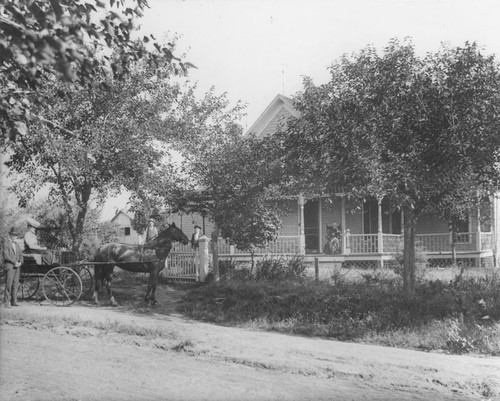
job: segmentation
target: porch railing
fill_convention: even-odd
[[[281,236],[264,248],[255,248],[255,255],[264,254],[300,254],[301,245],[300,236]],[[220,255],[236,255],[249,254],[249,252],[241,250],[234,246],[224,239],[218,239],[218,249]]]
[[[353,234],[347,233],[345,238],[346,254],[374,254],[381,253],[390,254],[401,252],[403,248],[403,236],[392,234]],[[457,238],[455,248],[457,252],[474,252],[482,250],[491,250],[493,246],[493,233],[486,233],[471,232],[457,234]],[[436,253],[441,252],[446,253],[451,252],[451,237],[449,233],[439,233],[435,234],[416,234],[416,245],[423,248],[424,252]],[[254,251],[256,255],[269,254],[301,254],[301,236],[284,236],[271,243],[265,248],[258,248]],[[219,239],[218,244],[219,254],[223,256],[228,255],[248,255],[249,252],[240,250],[223,239]],[[383,249],[380,253],[379,244],[381,240]]]
[[[416,239],[427,252],[451,252],[451,235],[447,233],[445,234],[422,234],[416,235]],[[477,233],[458,233],[455,245],[456,251],[478,251],[477,242]]]
[[[347,241],[347,248],[351,254],[364,254],[379,253],[378,241],[378,234],[350,234],[346,237]]]
[[[347,233],[346,238],[346,252],[350,254],[392,253],[396,253],[402,251],[404,242],[402,235],[384,234],[381,236],[378,234],[353,234]],[[456,252],[475,252],[493,249],[493,235],[491,232],[485,233],[473,232],[457,234],[455,245]],[[433,253],[442,252],[446,253],[451,251],[451,235],[448,233],[439,233],[435,234],[417,234],[415,240],[417,246],[422,247],[424,251]],[[379,242],[381,238],[383,251],[380,252]]]

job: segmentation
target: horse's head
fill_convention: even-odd
[[[151,248],[155,249],[157,255],[161,260],[167,257],[171,249],[173,240],[174,241],[180,242],[186,245],[190,242],[188,238],[173,222],[168,228],[162,231],[152,240],[145,244],[145,248]]]
[[[183,231],[176,226],[174,222],[165,231],[169,231],[172,239],[174,241],[180,242],[184,245],[188,245],[189,241],[188,237],[183,233]]]
[[[168,226],[168,228],[160,232],[148,245],[153,248],[165,248],[170,245],[174,241],[180,242],[186,245],[189,243],[188,237],[173,223]]]

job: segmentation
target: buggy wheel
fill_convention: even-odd
[[[79,299],[82,293],[82,282],[79,276],[75,271],[67,267],[61,266],[53,268],[44,275],[42,279],[42,288],[45,298],[52,304],[58,306],[66,306],[70,305]]]
[[[18,298],[22,300],[28,300],[32,298],[36,294],[38,290],[40,285],[40,281],[38,276],[32,276],[29,275],[25,276],[21,276],[19,282],[18,294]]]
[[[86,297],[92,292],[93,288],[93,276],[89,268],[85,266],[81,266],[81,267],[74,268],[74,269],[78,274],[82,282],[82,293],[81,297],[84,298]]]

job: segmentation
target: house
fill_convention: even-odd
[[[277,252],[297,252],[303,254],[308,258],[319,258],[321,262],[335,261],[372,262],[380,264],[392,259],[397,252],[401,250],[404,215],[399,211],[393,211],[387,199],[367,199],[357,203],[355,210],[347,204],[347,200],[340,191],[327,197],[315,197],[308,200],[299,194],[294,198],[286,201],[295,203],[295,212],[283,217],[283,225],[278,240],[268,248]],[[455,248],[457,258],[478,264],[497,266],[500,253],[500,196],[492,196],[488,204],[473,212],[460,225]],[[442,266],[448,264],[452,257],[451,236],[448,223],[429,215],[424,215],[418,221],[416,229],[417,242],[427,255],[432,265]],[[272,135],[283,120],[300,115],[293,107],[292,99],[278,94],[247,132],[260,136]]]
[[[201,227],[201,234],[209,237],[214,229],[214,224],[207,216],[203,216],[198,213],[192,213],[188,214],[177,212],[179,213],[171,213],[168,218],[167,222],[170,224],[175,223],[178,228],[180,228],[190,239],[195,230],[194,227],[197,226]]]
[[[111,220],[111,222],[117,224],[120,228],[120,237],[118,240],[119,242],[127,244],[139,244],[143,242],[142,236],[133,229],[132,224],[133,216],[126,212],[122,210],[118,210]]]

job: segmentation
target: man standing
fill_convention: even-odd
[[[25,253],[41,254],[42,258],[42,264],[47,265],[53,264],[53,256],[51,252],[45,247],[39,246],[36,234],[36,228],[40,227],[40,223],[35,220],[29,217],[27,221],[28,229],[24,237],[25,249]]]
[[[194,226],[195,231],[192,235],[191,240],[191,245],[192,249],[197,250],[197,249],[199,246],[199,239],[201,235],[201,227],[197,225]]]
[[[5,307],[18,306],[17,301],[17,294],[19,285],[20,267],[23,261],[23,257],[21,249],[19,245],[15,240],[20,234],[13,228],[10,229],[9,236],[4,238],[2,242],[2,258],[4,263],[4,267],[6,271],[6,282],[3,302]]]

